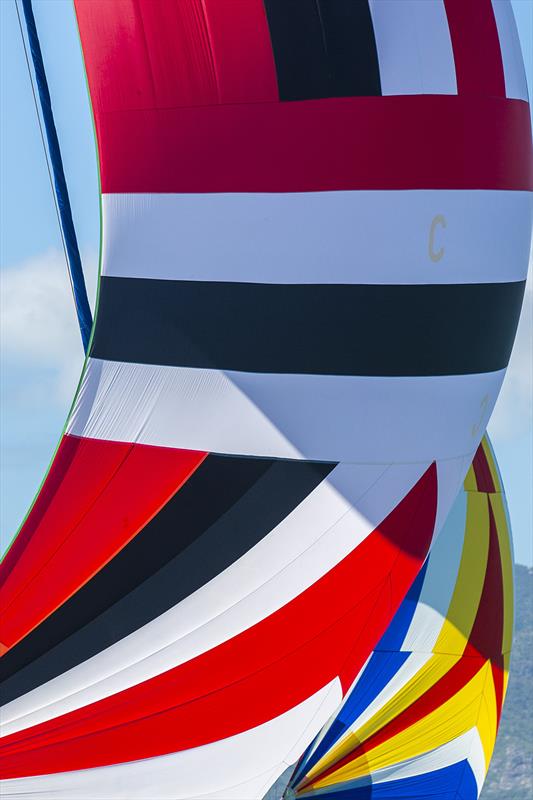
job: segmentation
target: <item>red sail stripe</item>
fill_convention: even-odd
[[[184,679],[178,675],[172,684],[156,679],[158,686],[152,685],[153,710],[146,711],[144,716],[113,724],[113,716],[109,714],[107,727],[98,730],[83,724],[66,724],[64,729],[59,727],[53,736],[36,733],[28,743],[7,745],[2,755],[2,778],[89,768],[161,755],[203,745],[253,728],[297,705],[335,677],[337,664],[345,658],[347,647],[344,625],[357,626],[363,616],[375,615],[376,601],[380,599],[379,587],[342,621],[278,661],[222,688],[201,691],[200,686],[207,682],[199,676],[207,670],[202,664],[197,677],[198,697],[177,703],[176,699]],[[278,653],[279,642],[271,638],[261,641],[261,652]],[[228,653],[229,660],[236,665],[239,654],[236,648],[233,654]],[[377,623],[381,624],[385,614],[377,613]],[[96,713],[96,707],[88,706],[86,711]],[[138,707],[136,698],[132,707],[134,714]],[[172,700],[167,692],[173,691]],[[217,668],[221,660],[212,667]],[[224,671],[226,664],[220,663]]]
[[[525,190],[533,188],[533,177],[529,107],[524,101],[480,97],[422,96],[337,98],[287,103],[275,103],[107,113],[96,118],[103,192],[288,192],[362,189],[373,190],[426,189],[494,189]]]
[[[202,452],[83,438],[66,435],[63,439],[42,490],[2,567],[3,586],[0,590],[0,641],[9,649],[62,604],[98,571],[141,530],[202,462],[207,454]]]
[[[92,448],[89,441],[87,446],[82,445],[84,440],[71,436],[64,436],[61,440],[45,480],[19,532],[0,565],[0,586],[3,586],[16,567],[20,568],[22,554],[31,540],[32,548],[39,548],[40,525],[55,502],[56,495],[59,491],[63,527],[73,526],[83,511],[104,488],[131,448],[131,443],[115,443],[115,447],[102,447],[97,470],[93,471],[91,480],[80,485],[77,494],[72,494],[68,474],[72,461],[76,461],[76,471],[89,472],[93,465]]]
[[[484,438],[481,444],[488,466],[495,493],[502,493],[503,489],[497,464],[490,444],[487,438]]]
[[[148,108],[170,108],[228,103],[249,103],[279,100],[276,72],[266,15],[262,0],[182,0],[178,3],[173,0],[120,0],[93,0],[86,2],[75,1],[75,5],[94,111],[96,118],[109,111]]]
[[[98,702],[5,738],[0,749],[4,778],[86,768],[159,755],[205,744],[257,726],[293,707],[339,675],[345,691],[352,680],[354,656],[359,667],[385,629],[398,605],[391,602],[387,586],[390,575],[407,589],[422,564],[432,538],[436,510],[437,490],[436,468],[433,464],[417,484],[380,526],[332,570],[288,604],[244,632],[201,655],[158,676]],[[350,653],[346,674],[343,667]]]
[[[238,3],[221,0],[162,0],[156,4],[145,0],[96,0],[77,3],[76,7],[99,143],[102,188],[104,192],[215,192],[308,191],[354,189],[532,189],[530,114],[524,101],[503,101],[503,71],[496,28],[490,0],[447,2],[460,86],[464,96],[351,97],[279,103],[276,72],[266,15],[261,0]]]
[[[496,491],[491,471],[482,443],[478,447],[472,463],[475,475],[478,491],[492,493]]]
[[[497,27],[491,0],[444,0],[454,55],[458,93],[472,95],[480,94],[505,97],[505,80]]]
[[[266,15],[263,0],[248,0],[244,2],[236,3],[232,0],[204,0],[204,4],[217,76],[220,103],[270,102],[279,100],[276,70]]]
[[[487,660],[497,660],[501,657],[503,646],[504,616],[504,595],[503,576],[499,540],[493,511],[489,498],[485,495],[489,517],[489,544],[486,569],[482,591],[475,619],[465,651],[465,656],[481,656]]]

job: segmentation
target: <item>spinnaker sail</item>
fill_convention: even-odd
[[[531,236],[533,174],[529,109],[514,19],[508,2],[433,0],[426,3],[328,0],[76,0],[75,5],[95,122],[102,189],[103,251],[96,317],[82,378],[58,451],[37,499],[0,568],[2,717],[5,736],[0,747],[6,796],[74,798],[260,798],[286,767],[297,760],[340,704],[396,613],[437,538],[477,450],[503,380],[520,312]]]

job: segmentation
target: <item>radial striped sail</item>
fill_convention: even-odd
[[[294,773],[285,797],[329,799],[460,797],[466,800],[477,800],[490,763],[507,684],[513,621],[512,549],[505,496],[491,447],[487,438],[482,443],[442,531],[427,560],[388,629],[356,679],[341,708],[305,754]]]

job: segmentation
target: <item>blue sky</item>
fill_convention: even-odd
[[[0,211],[1,349],[0,376],[0,551],[9,543],[35,494],[60,436],[81,368],[82,350],[38,128],[13,0],[1,0],[0,5],[0,152],[1,164]],[[74,215],[90,296],[94,296],[98,258],[99,228],[98,187],[93,133],[78,39],[71,0],[34,0],[35,15],[45,60]],[[533,509],[532,502],[533,468],[532,383],[533,297],[530,283],[507,379],[489,428],[497,453],[510,504],[517,562],[533,565]],[[533,77],[533,0],[513,0],[531,92]]]

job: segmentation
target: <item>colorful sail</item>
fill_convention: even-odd
[[[512,552],[506,502],[491,446],[486,438],[480,447],[457,500],[432,551],[388,629],[356,679],[340,710],[301,759],[284,797],[329,800],[354,800],[376,798],[457,798],[477,800],[490,763],[507,684],[513,620]]]
[[[533,177],[530,118],[521,59],[510,5],[497,0],[409,2],[236,0],[75,0],[97,136],[102,194],[103,250],[97,309],[89,354],[63,437],[39,495],[1,567],[0,673],[4,740],[0,748],[6,798],[23,793],[50,798],[258,798],[297,759],[337,708],[403,600],[447,515],[483,434],[504,377],[520,311],[530,243]]]

